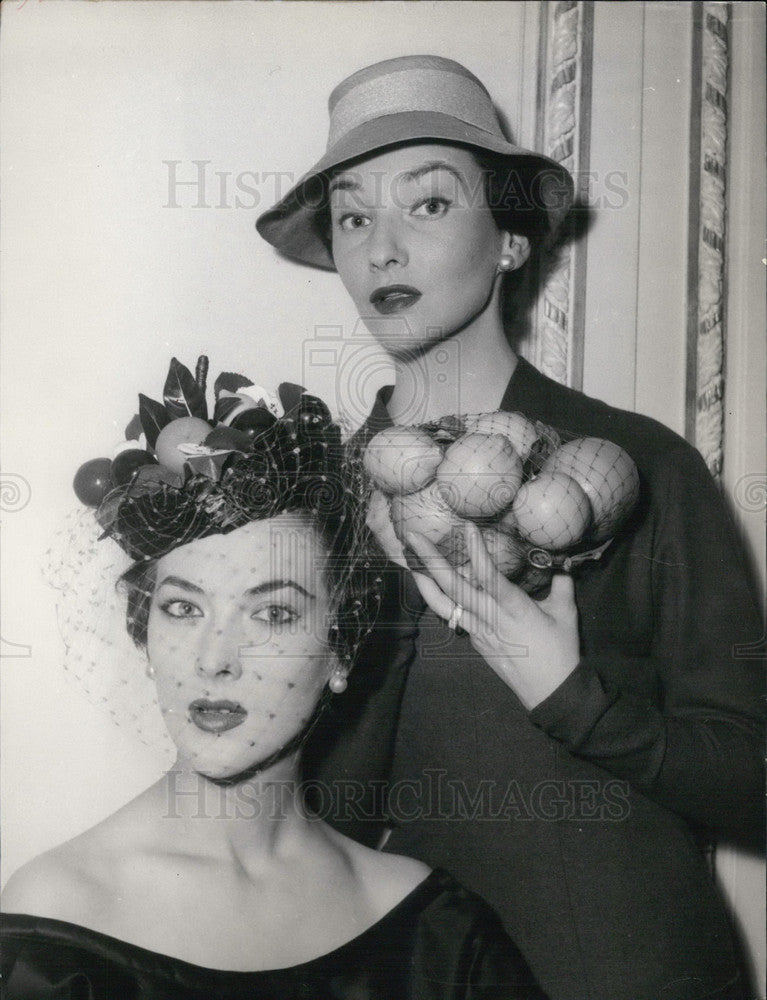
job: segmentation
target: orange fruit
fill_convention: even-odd
[[[585,492],[573,478],[561,472],[543,472],[525,484],[518,491],[512,506],[516,521],[516,529],[521,537],[533,545],[556,551],[569,548],[581,539],[589,525],[591,518],[591,508]]]
[[[442,459],[442,450],[435,440],[424,430],[414,427],[395,426],[381,431],[372,438],[365,451],[363,462],[366,470],[377,487],[390,494],[408,494],[422,489],[431,482]]]
[[[521,483],[523,474],[522,461],[507,438],[500,434],[490,435],[474,433],[463,435],[450,445],[437,471],[436,482],[443,490],[443,497],[457,513],[470,518],[478,518],[492,516],[510,505]]]
[[[187,458],[177,447],[181,444],[201,444],[212,430],[211,425],[206,421],[197,417],[187,416],[170,421],[159,433],[155,446],[155,453],[159,463],[174,472],[181,473]]]
[[[536,425],[522,414],[517,412],[498,411],[464,417],[465,433],[500,434],[507,438],[523,462],[527,459],[531,449],[539,435]]]
[[[594,437],[580,437],[572,440],[560,446],[546,461],[542,467],[543,471],[564,473],[577,481],[588,497],[592,510],[593,528],[591,533],[594,541],[601,542],[613,535],[634,505],[639,495],[639,476],[636,466],[630,456],[619,446],[611,441]]]
[[[434,482],[422,490],[405,495],[395,495],[391,500],[391,520],[397,537],[404,543],[406,531],[418,531],[436,545],[440,542],[456,528],[462,530],[462,520],[444,500],[438,484]]]

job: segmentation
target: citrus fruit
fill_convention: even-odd
[[[424,430],[414,427],[395,426],[381,431],[372,438],[365,451],[364,466],[376,486],[389,494],[409,494],[422,489],[431,482],[442,459],[442,450],[435,440]]]
[[[572,440],[560,446],[546,461],[542,467],[543,471],[564,473],[576,480],[585,492],[591,504],[593,524],[592,536],[595,541],[603,541],[613,534],[635,504],[639,493],[639,476],[634,462],[624,449],[609,440],[593,437],[580,437]]]
[[[178,449],[178,445],[187,443],[196,444],[201,444],[211,431],[211,425],[206,421],[197,417],[187,416],[170,421],[159,433],[155,446],[155,453],[160,464],[165,466],[175,472],[181,473],[187,457]]]
[[[457,528],[462,531],[462,521],[452,508],[446,503],[441,493],[438,483],[436,482],[419,491],[405,495],[396,495],[391,500],[391,520],[397,537],[405,543],[406,532],[411,531],[419,532],[436,545]]]
[[[463,435],[449,446],[437,471],[436,482],[442,489],[445,500],[458,513],[471,519],[492,516],[510,505],[521,483],[523,474],[522,461],[507,438],[500,434],[471,433]]]
[[[561,472],[543,472],[522,486],[515,497],[512,507],[516,520],[516,530],[523,539],[534,545],[553,550],[560,550],[568,548],[580,540],[591,521],[591,508],[585,492],[573,478]]]
[[[508,439],[523,462],[526,460],[534,443],[539,435],[534,423],[523,415],[517,412],[496,411],[482,414],[467,416],[464,421],[465,433],[500,434]]]

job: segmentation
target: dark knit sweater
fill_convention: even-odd
[[[391,568],[385,613],[360,660],[359,675],[335,708],[343,725],[320,732],[306,759],[311,773],[344,788],[334,810],[338,826],[369,840],[382,805],[394,830],[386,847],[446,868],[495,907],[553,1000],[647,1000],[738,995],[729,929],[695,838],[712,833],[758,845],[764,830],[762,664],[754,655],[762,630],[728,511],[699,454],[681,438],[649,418],[618,410],[554,383],[520,359],[500,406],[579,435],[604,437],[622,446],[634,458],[642,481],[641,502],[635,514],[598,562],[582,566],[575,581],[583,652],[577,669],[530,714],[471,646],[425,608],[407,571]],[[364,436],[390,424],[383,390],[363,432]]]

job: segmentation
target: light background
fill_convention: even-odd
[[[209,353],[212,372],[237,369],[267,387],[285,378],[301,382],[361,420],[377,386],[387,381],[388,365],[361,329],[336,276],[283,261],[254,232],[254,218],[325,150],[327,94],[346,74],[381,58],[427,51],[457,59],[483,79],[519,143],[534,144],[538,3],[292,3],[41,0],[3,0],[0,21],[0,126],[3,138],[0,327],[2,337],[3,497],[2,597],[3,877],[38,852],[85,829],[137,793],[160,773],[165,757],[140,743],[63,677],[53,595],[39,572],[51,535],[73,503],[70,480],[82,461],[112,451],[135,407],[136,392],[159,395],[171,354],[193,367],[197,354]],[[608,402],[648,412],[681,432],[684,416],[687,117],[691,4],[596,4],[591,165],[602,179],[610,169],[626,173],[629,198],[620,210],[599,210],[589,240],[584,386]],[[730,324],[743,332],[730,347],[730,398],[740,402],[728,415],[728,447],[743,471],[763,473],[764,352],[763,255],[763,102],[733,104],[735,167],[748,182],[732,186],[732,246],[745,265],[733,275]],[[763,78],[758,15],[751,30],[742,5],[735,4],[734,36],[744,45],[756,30],[757,48],[732,71],[746,94]],[[740,512],[742,527],[763,553],[763,512]],[[338,366],[318,367],[311,348],[319,342],[337,348]],[[180,182],[205,177],[201,187],[171,185],[171,169]]]
[[[211,372],[239,370],[266,387],[285,379],[301,382],[331,401],[336,395],[336,371],[311,364],[316,330],[352,343],[368,339],[336,276],[281,260],[255,233],[254,218],[278,197],[277,178],[262,175],[282,171],[285,186],[325,151],[328,93],[345,74],[381,58],[426,50],[462,60],[513,110],[520,104],[520,60],[512,57],[524,44],[524,5],[443,3],[323,4],[319,17],[314,4],[6,1],[2,4],[2,200],[3,468],[29,502],[4,515],[3,602],[4,877],[29,857],[87,827],[122,804],[157,776],[165,758],[143,746],[63,677],[53,593],[41,580],[40,565],[51,536],[73,504],[72,475],[83,461],[112,451],[136,407],[136,392],[159,396],[172,354],[192,368],[199,353],[209,353]],[[358,421],[389,368],[378,350],[355,362],[347,384]],[[176,180],[196,180],[204,169],[204,187],[173,187],[166,161],[177,161]]]

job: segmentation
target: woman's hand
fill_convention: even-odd
[[[425,537],[412,531],[406,538],[432,576],[415,571],[414,576],[425,601],[438,616],[449,620],[457,604],[464,608],[459,625],[468,632],[474,648],[505,683],[511,687],[526,709],[530,711],[551,694],[574,670],[579,660],[578,615],[571,576],[563,573],[554,574],[550,594],[541,601],[534,600],[521,589],[509,581],[497,570],[476,526],[467,522],[465,531],[473,578],[471,583],[453,569]]]

